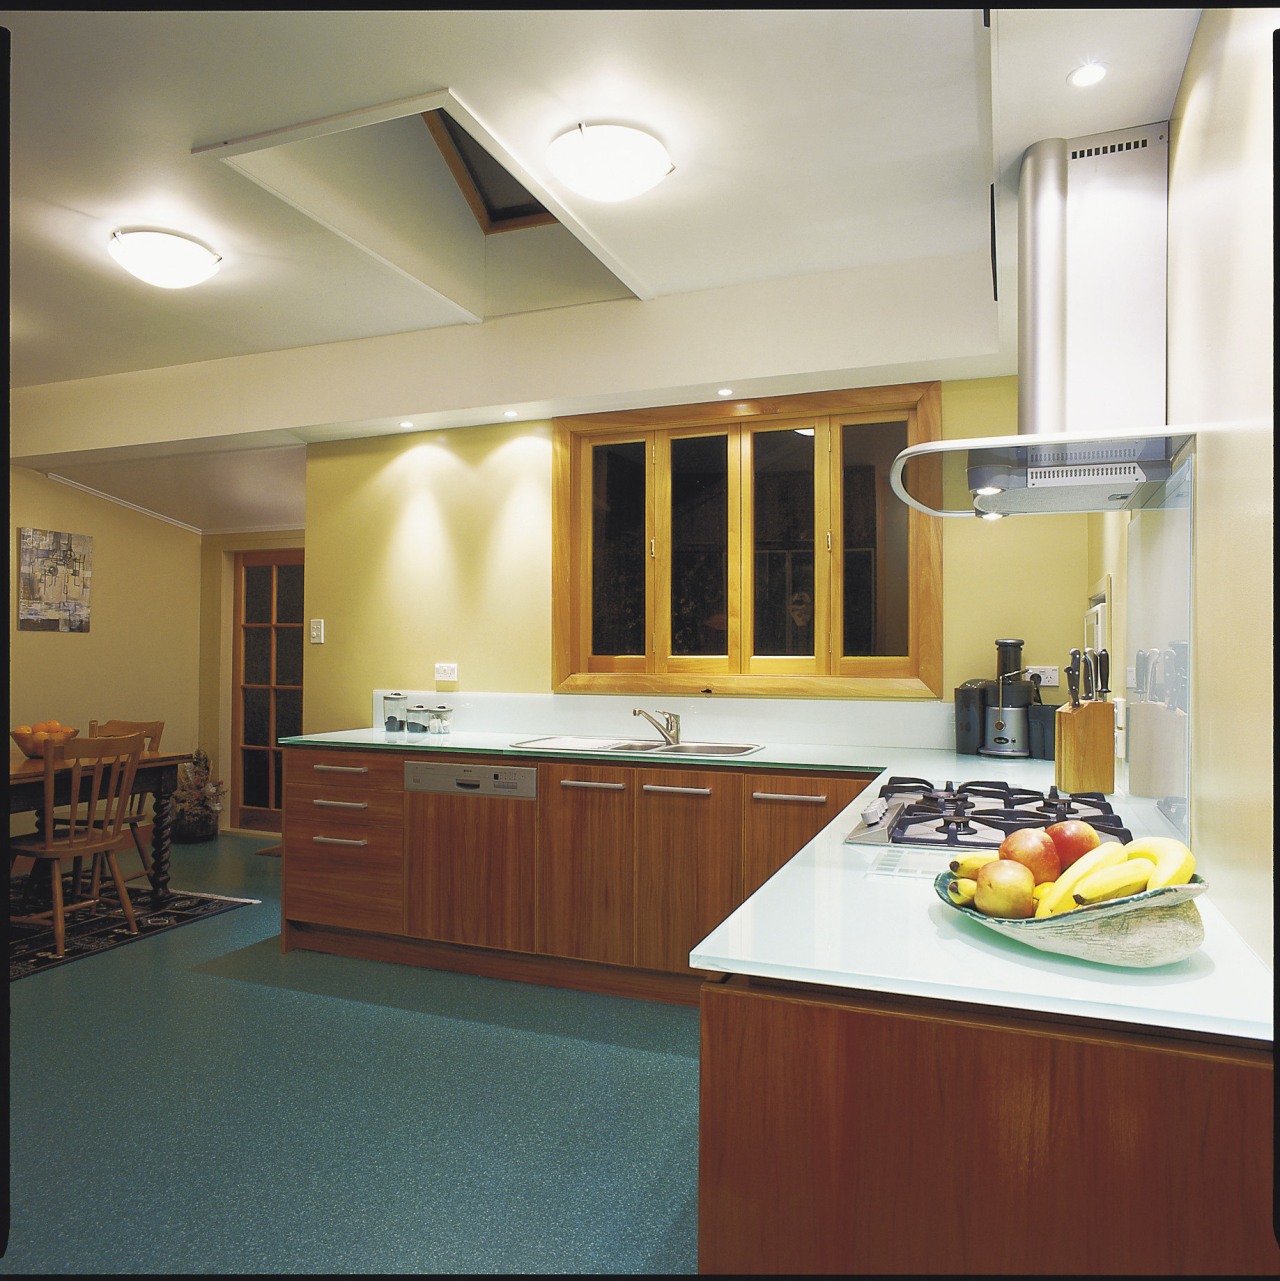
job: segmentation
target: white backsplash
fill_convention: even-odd
[[[633,715],[633,708],[672,711],[681,717],[681,733],[685,739],[811,744],[954,749],[954,705],[949,701],[782,699],[613,695],[475,693],[379,689],[372,692],[370,727],[383,727],[382,696],[394,692],[404,694],[409,703],[453,708],[453,730],[524,735],[583,734],[622,737],[657,737],[651,726]]]

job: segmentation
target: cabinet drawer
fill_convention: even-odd
[[[400,753],[376,751],[349,751],[302,748],[286,748],[284,772],[286,787],[293,784],[341,783],[345,785],[361,785],[370,788],[403,790],[404,755]]]
[[[339,823],[364,827],[400,827],[403,818],[404,792],[372,788],[365,784],[346,781],[344,776],[338,775],[334,782],[310,783],[289,783],[286,788],[285,809],[288,823],[320,824]]]
[[[403,934],[404,910],[402,833],[399,826],[384,829],[324,819],[318,821],[306,815],[286,819],[283,847],[283,915],[288,919],[394,934]]]

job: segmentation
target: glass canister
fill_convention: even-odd
[[[429,718],[427,726],[428,732],[438,734],[446,734],[450,732],[452,727],[452,708],[442,705],[438,705],[429,709]]]
[[[389,692],[383,696],[383,711],[384,729],[389,732],[398,732],[403,731],[405,727],[407,700],[406,696],[399,692]]]
[[[425,733],[430,729],[433,715],[433,709],[421,703],[415,703],[407,707],[405,729],[410,733]]]

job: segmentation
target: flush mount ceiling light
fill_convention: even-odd
[[[1104,64],[1093,62],[1086,62],[1069,73],[1067,80],[1070,85],[1082,88],[1094,85],[1101,81],[1107,74],[1107,70]]]
[[[675,168],[664,146],[652,135],[631,127],[605,124],[580,125],[555,138],[548,148],[547,161],[554,175],[567,187],[585,197],[602,202],[615,202],[633,198],[652,188]]]
[[[138,228],[114,231],[107,247],[113,258],[127,271],[139,279],[156,287],[171,289],[187,288],[209,279],[217,270],[222,260],[220,255],[206,245],[183,234],[148,228]]]

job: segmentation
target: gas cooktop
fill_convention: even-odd
[[[1095,827],[1103,838],[1129,842],[1133,836],[1100,792],[1065,793],[1052,786],[1046,793],[1012,786],[1001,781],[977,781],[940,785],[912,777],[891,777],[874,800],[865,807],[858,825],[845,837],[847,843],[956,848],[997,848],[1009,833],[1022,827],[1044,827],[1069,819],[1082,819]]]

